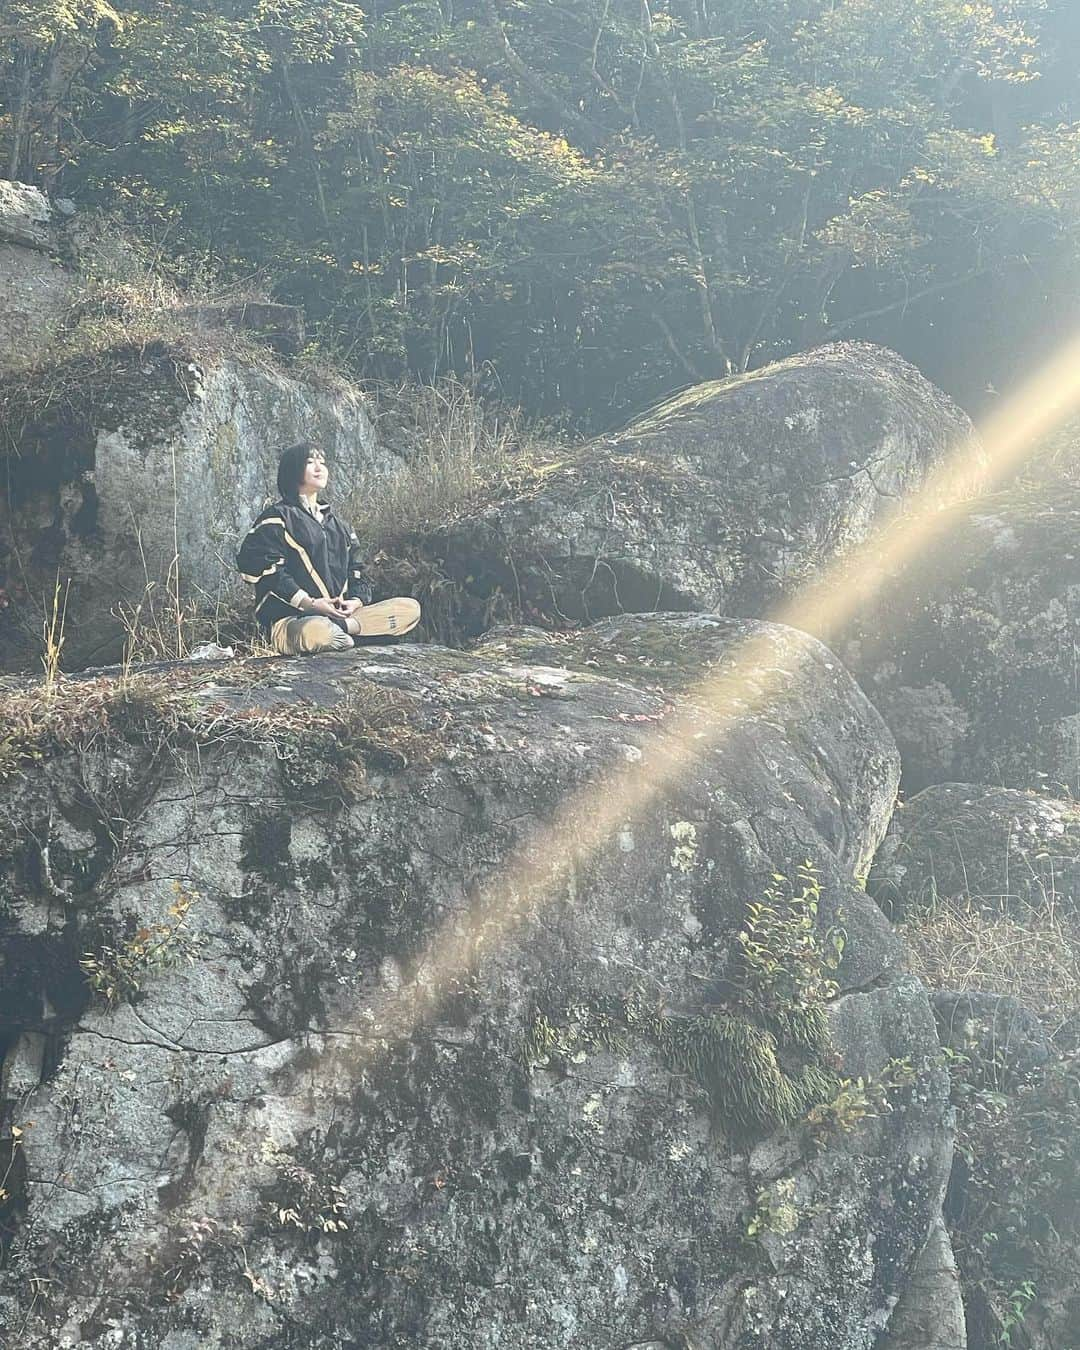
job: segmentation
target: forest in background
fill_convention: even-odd
[[[1069,0],[544,0],[222,0],[27,0],[0,4],[0,171],[86,205],[99,204],[136,224],[182,283],[210,274],[253,282],[305,308],[321,342],[360,378],[463,376],[529,412],[600,429],[689,383],[740,371],[832,337],[865,337],[898,347],[974,411],[1024,374],[1071,328],[1080,286],[1080,117],[1076,86],[1080,15]]]

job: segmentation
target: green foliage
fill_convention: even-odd
[[[91,988],[103,998],[110,1009],[134,998],[140,993],[147,978],[156,972],[174,966],[184,960],[192,963],[197,944],[188,927],[188,912],[199,893],[185,891],[175,882],[176,899],[169,907],[167,921],[139,928],[133,936],[115,946],[105,945],[95,952],[83,956],[79,963]]]
[[[825,335],[856,329],[929,296],[978,287],[1039,264],[1075,275],[1080,164],[1076,129],[1061,117],[1061,101],[1038,103],[1042,26],[1065,21],[1019,0],[903,0],[703,5],[686,0],[581,0],[573,6],[493,0],[355,5],[343,0],[235,0],[214,9],[179,0],[45,0],[0,6],[0,24],[16,54],[0,84],[0,135],[11,174],[128,207],[145,220],[181,275],[193,276],[207,259],[237,277],[265,271],[282,297],[300,301],[362,375],[489,374],[516,400],[610,416],[689,381],[724,375]]]
[[[748,903],[746,917],[737,939],[740,1001],[782,1040],[810,1053],[819,1052],[827,1045],[826,1004],[837,995],[837,985],[833,977],[843,955],[845,935],[842,929],[834,925],[819,935],[817,918],[822,888],[811,863],[800,863],[793,882],[777,872],[761,901]]]
[[[794,1232],[799,1222],[799,1213],[796,1205],[795,1182],[792,1178],[782,1178],[771,1185],[761,1189],[757,1195],[754,1209],[746,1224],[746,1237],[751,1240],[758,1239],[767,1234],[783,1238]]]
[[[649,1043],[669,1069],[686,1074],[707,1090],[718,1118],[736,1138],[753,1138],[798,1121],[817,1108],[824,1110],[817,1126],[851,1128],[855,1122],[854,1087],[836,1076],[828,1030],[827,1002],[836,995],[836,983],[829,977],[839,964],[843,943],[839,930],[829,929],[822,948],[817,928],[821,890],[814,868],[806,862],[798,868],[794,885],[778,874],[762,901],[750,903],[738,941],[740,974],[733,984],[734,994],[725,1005],[705,1007],[696,1016],[675,1016],[636,992],[620,1000],[573,1005],[556,1014],[539,1010],[526,1033],[523,1059],[527,1068],[543,1067],[555,1060],[577,1065],[600,1047],[624,1055],[635,1040]],[[859,1084],[863,1115],[870,1114],[871,1102],[881,1102],[892,1081],[884,1075],[881,1087]]]
[[[916,1080],[916,1071],[909,1060],[891,1060],[878,1075],[841,1080],[836,1096],[812,1106],[806,1116],[806,1127],[811,1138],[820,1144],[838,1134],[851,1134],[863,1121],[881,1116],[892,1109],[891,1097],[897,1092],[912,1085]]]
[[[998,1067],[982,1065],[977,1056],[951,1055],[950,1069],[958,1112],[957,1149],[959,1160],[950,1198],[950,1227],[965,1284],[985,1302],[1002,1343],[1010,1345],[1028,1310],[1044,1292],[1075,1291],[1080,1280],[1080,1070],[1080,1054],[1074,1051],[1056,1056],[1041,1074],[1020,1082],[1000,1084]],[[972,1338],[976,1350],[993,1342],[985,1335]]]
[[[973,893],[951,900],[948,868],[957,844],[949,834],[935,859],[944,894],[927,907],[914,906],[904,927],[916,955],[916,968],[932,987],[1011,997],[1039,1019],[1047,1039],[1045,1045],[1004,1007],[1000,1025],[990,1010],[949,1020],[946,1054],[957,1115],[956,1159],[946,1213],[964,1285],[972,1350],[1027,1343],[1025,1320],[1047,1329],[1060,1324],[1080,1283],[1080,1057],[1076,1043],[1080,987],[1080,939],[1075,912],[1053,885],[1055,857],[1063,869],[1076,852],[1068,848],[1069,821],[1059,823],[1063,838],[1055,838],[1038,857],[1048,868],[1044,879],[1033,874],[1022,905],[1007,914],[971,869],[963,874]]]
[[[283,1161],[279,1171],[276,1192],[272,1207],[273,1218],[279,1226],[295,1228],[304,1233],[335,1234],[347,1231],[349,1226],[344,1216],[346,1197],[342,1188],[293,1159]]]
[[[686,1073],[707,1088],[720,1118],[737,1136],[755,1136],[798,1121],[811,1107],[831,1097],[838,1090],[836,1074],[818,1064],[809,1063],[796,1067],[782,1063],[781,1045],[773,1034],[738,1015],[715,1013],[690,1019],[670,1018],[663,1020],[657,1040],[662,1057],[671,1068]]]
[[[1018,1287],[1010,1291],[1007,1297],[1007,1307],[1003,1318],[1000,1338],[1003,1345],[1012,1345],[1012,1332],[1022,1325],[1026,1312],[1037,1296],[1035,1285],[1030,1281],[1023,1281]]]

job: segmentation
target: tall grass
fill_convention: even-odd
[[[370,408],[380,442],[402,455],[403,465],[395,475],[349,497],[347,510],[366,543],[375,549],[400,536],[442,525],[467,511],[481,500],[507,493],[559,462],[560,447],[551,432],[528,426],[519,411],[485,405],[467,385],[449,377],[432,386],[410,384],[378,386],[371,391]]]
[[[991,915],[967,897],[935,901],[933,905],[909,918],[903,928],[913,953],[912,967],[931,988],[967,992],[979,991],[1012,996],[1038,1016],[1051,1037],[1080,1017],[1080,919],[1052,899],[1044,906],[1030,908],[1023,914]]]

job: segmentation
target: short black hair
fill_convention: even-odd
[[[281,498],[292,500],[297,498],[305,473],[308,460],[313,452],[321,449],[314,441],[304,439],[287,447],[280,454],[277,471],[277,487]]]

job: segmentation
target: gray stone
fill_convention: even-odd
[[[967,1350],[967,1332],[958,1271],[949,1236],[943,1220],[939,1218],[934,1223],[911,1280],[890,1320],[879,1350]]]
[[[71,666],[119,658],[125,630],[117,609],[156,611],[168,632],[171,594],[176,589],[184,605],[205,618],[221,611],[246,614],[248,600],[232,564],[235,550],[250,521],[273,495],[277,451],[291,440],[310,435],[322,440],[342,488],[391,470],[397,460],[378,447],[360,394],[299,382],[266,365],[248,365],[221,358],[200,363],[160,343],[48,368],[27,388],[24,376],[3,390],[10,407],[23,409],[15,450],[6,452],[0,494],[0,587],[11,603],[0,614],[0,669],[37,664],[43,597],[51,597],[57,576],[68,591],[64,658]]]
[[[869,892],[890,914],[900,917],[941,900],[971,903],[990,917],[1011,914],[1022,919],[1033,911],[1075,914],[1080,906],[1080,808],[1074,802],[1016,790],[965,783],[948,783],[929,788],[909,800],[893,817],[889,832],[874,862],[868,881]]]
[[[44,253],[0,240],[0,370],[23,365],[45,350],[57,331],[67,311],[71,292],[71,278],[58,261]]]
[[[57,235],[53,222],[53,210],[40,188],[0,178],[0,241],[25,247],[49,251],[56,247]]]
[[[6,1100],[23,1100],[41,1085],[46,1048],[46,1038],[41,1032],[25,1031],[5,1053],[0,1076],[0,1097]]]
[[[543,618],[549,625],[629,611],[708,610],[756,618],[892,517],[903,497],[920,486],[934,463],[974,438],[969,418],[896,354],[867,344],[847,343],[822,348],[735,379],[697,386],[664,404],[625,430],[564,454],[517,494],[486,501],[462,521],[391,545],[389,566],[434,577],[431,600],[437,605],[449,579],[456,583],[454,621],[468,632],[480,632],[496,617]]]
[[[29,364],[38,353],[44,352],[68,309],[71,291],[71,277],[55,256],[62,234],[55,224],[51,206],[40,189],[0,179],[0,371]]]
[[[949,688],[936,680],[924,687],[881,685],[872,689],[875,702],[893,733],[904,765],[912,767],[907,780],[913,787],[927,776],[940,783],[955,779],[970,728],[970,717]]]
[[[882,722],[828,651],[795,631],[691,615],[617,620],[540,652],[376,646],[344,657],[166,667],[112,706],[116,724],[79,749],[48,745],[32,776],[9,779],[0,808],[21,850],[32,827],[40,847],[71,818],[70,847],[52,846],[52,900],[17,856],[0,866],[7,903],[0,945],[23,952],[19,982],[5,993],[8,1025],[49,998],[64,1036],[61,1062],[15,1119],[28,1119],[26,1212],[0,1280],[0,1318],[23,1327],[26,1350],[55,1346],[58,1327],[78,1328],[84,1345],[273,1347],[360,1344],[478,1350],[689,1345],[710,1350],[872,1350],[935,1220],[948,1166],[951,1124],[930,1007],[920,985],[897,972],[901,951],[851,874],[880,836],[899,765]],[[641,1006],[686,1020],[732,1004],[733,953],[748,901],[809,857],[823,882],[818,925],[849,930],[831,1031],[839,1072],[871,1078],[896,1058],[915,1066],[915,1081],[850,1130],[807,1135],[799,1124],[746,1137],[716,1103],[735,1079],[753,1091],[754,1069],[735,1058],[722,1081],[675,1070],[648,1027],[625,1014],[618,1034],[577,1035],[590,1019]],[[109,1012],[80,989],[77,956],[166,919],[176,883],[191,894],[192,960],[147,972],[136,1000]],[[728,666],[749,641],[773,680],[725,718],[697,681]],[[154,683],[188,681],[184,715],[208,730],[165,754],[153,733]],[[746,1231],[766,1192],[777,1202],[754,1242]],[[316,710],[338,710],[349,730],[321,731]],[[114,827],[88,835],[90,801]],[[585,847],[596,811],[612,824]],[[113,687],[100,675],[84,686],[97,699]]]
[[[1076,545],[1080,516],[1080,486],[1044,464],[1016,483],[955,512],[942,547],[909,562],[836,648],[893,728],[901,748],[906,786],[912,792],[941,781],[984,782],[1070,794],[1080,793],[1072,719],[1077,707],[1077,652],[1080,648],[1080,550]]]

